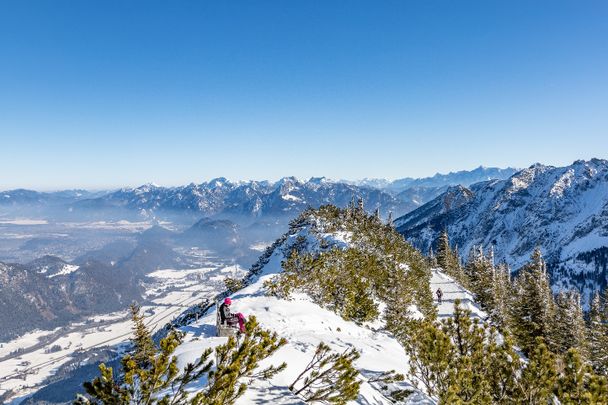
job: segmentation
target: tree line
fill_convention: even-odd
[[[550,285],[547,268],[539,248],[535,250],[529,262],[512,277],[509,269],[504,263],[495,265],[491,249],[487,254],[480,248],[473,248],[465,264],[461,264],[457,251],[451,247],[447,233],[443,232],[437,242],[437,253],[428,255],[431,265],[440,267],[471,292],[489,316],[486,322],[471,319],[471,314],[456,303],[454,317],[441,321],[430,318],[414,322],[403,333],[403,343],[411,359],[410,369],[413,377],[422,384],[428,393],[446,403],[522,403],[547,404],[557,398],[562,404],[608,404],[608,307],[605,294],[594,294],[589,312],[585,314],[582,308],[580,294],[576,291],[563,291],[554,295]]]

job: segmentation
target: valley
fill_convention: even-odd
[[[10,390],[18,394],[16,398],[21,398],[37,390],[63,365],[75,359],[87,360],[83,356],[94,349],[109,348],[119,354],[131,335],[131,320],[127,311],[118,311],[92,317],[85,322],[77,322],[52,330],[31,332],[11,341],[1,343],[0,354],[0,370],[7,370],[0,377],[0,396]],[[146,324],[152,331],[156,331],[190,307],[209,301],[224,289],[223,279],[227,276],[242,277],[245,272],[239,265],[231,265],[229,260],[222,260],[208,253],[200,258],[205,267],[182,270],[167,269],[159,270],[149,274],[151,281],[146,287],[144,299],[141,303],[141,310],[145,314]]]

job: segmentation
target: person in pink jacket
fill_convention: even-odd
[[[221,323],[227,325],[232,326],[236,326],[238,323],[239,329],[243,334],[245,331],[245,318],[243,314],[239,312],[240,313],[233,314],[230,309],[232,302],[231,297],[226,297],[223,302],[220,306],[220,313]]]

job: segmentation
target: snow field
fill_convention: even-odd
[[[407,357],[401,346],[394,338],[383,332],[378,332],[345,320],[338,315],[315,304],[305,294],[295,294],[292,300],[284,300],[265,296],[263,292],[263,282],[274,276],[266,275],[233,296],[233,312],[241,312],[246,316],[255,315],[262,327],[276,332],[279,336],[287,339],[288,343],[259,366],[263,367],[271,364],[278,365],[285,361],[288,367],[267,383],[256,381],[252,382],[244,396],[236,402],[240,405],[258,403],[301,404],[301,400],[290,393],[288,387],[311,359],[318,344],[324,342],[335,351],[342,352],[355,347],[361,355],[355,365],[361,372],[363,382],[357,403],[388,404],[393,403],[380,391],[378,383],[370,384],[366,380],[384,372],[392,370],[403,374],[407,374]],[[215,307],[209,313],[198,321],[182,329],[186,334],[184,342],[176,351],[181,368],[189,362],[195,361],[204,349],[225,343],[227,338],[215,338]],[[423,404],[432,402],[419,396],[416,403]],[[398,384],[400,388],[412,388],[411,384],[406,382]],[[204,382],[199,382],[199,387],[190,387],[194,390],[204,387]]]

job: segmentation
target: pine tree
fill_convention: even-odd
[[[491,403],[491,389],[487,377],[487,373],[491,366],[488,362],[489,358],[486,330],[485,326],[479,324],[477,319],[472,320],[470,311],[462,309],[460,301],[455,300],[453,316],[443,322],[442,329],[450,337],[455,349],[455,358],[450,371],[450,387],[445,395],[439,397],[443,403]]]
[[[413,380],[421,384],[429,396],[439,399],[441,403],[449,404],[456,403],[478,404],[495,403],[512,403],[520,398],[519,378],[521,366],[519,356],[513,348],[511,339],[507,334],[500,340],[495,329],[472,319],[470,311],[462,309],[456,300],[453,318],[444,320],[438,323],[429,319],[414,321],[415,327],[410,328],[410,335],[401,341],[409,357],[410,373]]]
[[[511,313],[511,326],[518,343],[527,354],[534,349],[537,337],[541,337],[550,347],[554,347],[554,336],[553,324],[555,317],[555,306],[545,264],[540,249],[537,248],[533,253],[531,261],[520,270],[515,283],[515,299]]]
[[[515,403],[520,398],[519,391],[518,380],[521,374],[522,362],[519,355],[513,347],[513,341],[510,335],[506,332],[502,337],[502,342],[497,344],[498,340],[493,332],[489,334],[487,341],[487,363],[491,365],[486,372],[486,378],[491,391],[492,399],[492,403],[502,404]]]
[[[499,330],[504,332],[508,330],[509,312],[513,302],[513,288],[511,282],[509,267],[506,264],[502,263],[495,267],[493,286],[493,295],[494,307],[489,312],[490,318]]]
[[[245,287],[245,280],[243,279],[235,278],[231,277],[227,277],[224,279],[224,283],[227,291],[231,294]]]
[[[449,242],[449,237],[446,229],[440,235],[437,244],[437,253],[436,258],[439,266],[445,269],[449,268],[453,264],[452,251]]]
[[[400,341],[409,357],[409,374],[416,385],[421,384],[423,388],[429,396],[437,398],[446,394],[450,386],[450,368],[453,363],[455,348],[447,334],[432,321],[428,320],[415,320],[410,330],[410,335]]]
[[[590,365],[583,360],[579,352],[575,349],[569,349],[564,358],[564,369],[558,379],[555,392],[561,403],[565,405],[574,404],[604,404],[608,403],[608,387],[605,377],[594,375]]]
[[[156,351],[150,331],[145,324],[143,315],[141,314],[140,307],[134,303],[130,307],[131,317],[133,324],[132,328],[133,336],[131,340],[134,346],[134,349],[132,359],[140,369],[146,369],[150,366]]]
[[[467,262],[464,271],[469,282],[468,288],[474,293],[476,301],[480,303],[485,310],[492,312],[496,306],[494,293],[495,271],[493,263],[490,258],[485,256],[481,246],[472,248]]]
[[[306,403],[319,402],[325,402],[342,405],[357,398],[361,382],[357,379],[359,372],[352,363],[361,355],[354,349],[340,353],[334,353],[325,343],[319,343],[313,357],[306,367],[296,378],[289,388],[294,394],[303,398]]]
[[[433,250],[432,245],[429,247],[428,255],[427,256],[429,265],[434,268],[438,266],[437,259]]]
[[[168,404],[170,398],[177,399],[174,404],[185,404],[188,398],[188,394],[184,389],[185,385],[191,381],[199,378],[210,370],[212,363],[208,359],[211,353],[210,349],[204,351],[198,361],[193,364],[188,364],[181,374],[177,367],[177,359],[173,356],[173,352],[180,342],[179,335],[173,332],[160,341],[160,347],[149,359],[149,363],[146,368],[141,368],[133,356],[127,354],[121,361],[124,373],[121,383],[114,378],[113,369],[102,364],[99,367],[101,375],[90,382],[85,382],[83,385],[90,398],[80,395],[74,403],[80,405],[93,403],[112,404]],[[170,390],[170,392],[162,396],[161,391]]]
[[[604,375],[608,375],[608,322],[606,302],[602,300],[600,294],[596,293],[591,302],[588,320],[588,330],[587,334],[589,339],[589,357],[594,370],[598,373]]]
[[[465,275],[461,265],[457,252],[451,249],[448,234],[446,229],[441,234],[437,242],[437,250],[436,259],[437,265],[443,269],[448,274],[456,279],[457,281],[466,286]]]
[[[120,380],[114,376],[113,369],[102,364],[99,367],[101,375],[92,381],[83,384],[88,396],[80,395],[74,403],[80,405],[95,403],[107,405],[123,404],[194,405],[231,405],[246,390],[246,385],[241,382],[240,378],[267,379],[284,369],[286,365],[271,366],[256,372],[259,362],[268,357],[286,342],[275,334],[260,328],[253,316],[246,323],[247,334],[239,344],[232,336],[225,345],[218,346],[215,350],[218,363],[215,370],[212,369],[213,363],[209,358],[213,351],[209,349],[204,350],[196,362],[188,364],[180,371],[177,366],[177,359],[173,354],[181,340],[179,333],[173,332],[160,341],[160,345],[148,359],[149,364],[143,369],[135,358],[136,352],[126,355],[121,361],[124,374]],[[191,398],[186,386],[192,382],[207,377],[208,387]]]
[[[588,358],[588,350],[587,331],[582,308],[580,301],[580,296],[577,292],[572,291],[568,292],[560,292],[555,299],[556,306],[554,328],[554,345],[556,353],[561,354],[566,354],[570,348],[575,348],[580,356],[584,358]]]
[[[534,345],[529,353],[529,360],[526,366],[521,373],[519,397],[518,403],[523,404],[548,404],[553,395],[553,390],[557,380],[557,372],[555,366],[555,356],[551,353],[541,337],[537,337]]]
[[[228,343],[217,347],[215,351],[217,362],[215,369],[209,372],[209,386],[206,391],[198,394],[192,404],[211,405],[231,404],[245,392],[247,385],[240,381],[244,378],[251,378],[268,379],[286,368],[286,362],[277,367],[270,366],[260,371],[255,372],[260,361],[268,357],[286,343],[285,338],[279,338],[276,333],[261,329],[255,317],[251,316],[245,325],[246,329],[243,340],[239,342],[233,337],[229,337]]]

